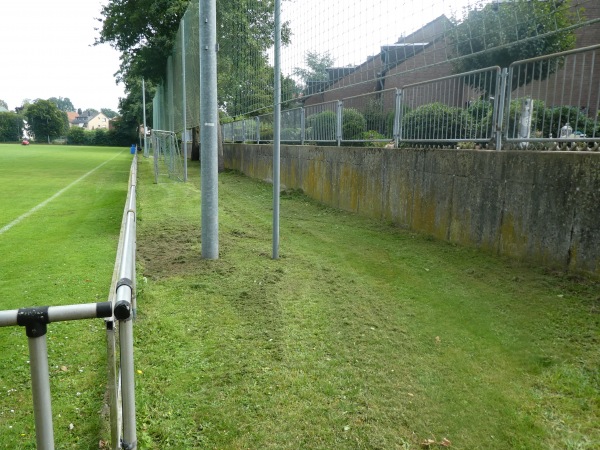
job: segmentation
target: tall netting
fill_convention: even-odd
[[[281,0],[282,33],[281,62],[282,98],[281,141],[295,143],[362,143],[367,145],[396,146],[404,142],[429,144],[471,142],[487,145],[498,141],[500,131],[512,139],[551,139],[557,137],[557,129],[567,124],[561,117],[551,124],[536,130],[536,115],[557,116],[549,109],[562,107],[577,108],[586,117],[576,117],[577,124],[585,122],[585,130],[573,136],[598,137],[598,91],[600,77],[594,44],[600,43],[600,3],[596,0],[487,0],[349,0],[330,2],[319,0]],[[274,0],[240,0],[217,3],[218,77],[218,96],[224,140],[266,142],[273,141],[274,55]],[[159,90],[155,127],[177,132],[199,126],[198,1],[192,1],[183,19],[165,78]],[[516,136],[507,124],[525,118],[534,124]],[[567,80],[561,96],[535,96],[557,86],[557,80]],[[547,61],[527,66],[529,59],[545,57]],[[187,105],[184,115],[184,81]],[[534,107],[535,114],[524,111]]]

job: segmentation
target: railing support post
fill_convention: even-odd
[[[393,136],[395,148],[398,148],[401,137],[401,131],[402,109],[402,89],[397,88],[395,96],[395,107],[393,129]]]
[[[306,137],[306,115],[305,108],[301,107],[300,119],[301,125],[301,145],[304,145]]]
[[[341,142],[343,138],[343,131],[342,127],[343,123],[343,103],[342,101],[338,101],[337,106],[336,119],[336,135],[337,145],[341,147]]]
[[[502,135],[504,128],[504,116],[506,105],[507,80],[508,78],[508,69],[504,68],[499,76],[499,83],[496,85],[499,86],[499,95],[495,96],[499,99],[496,110],[497,112],[497,120],[495,123],[495,130],[496,150],[499,151],[502,149]],[[510,102],[510,98],[508,101]]]
[[[47,351],[46,330],[46,326],[44,323],[43,330],[43,334],[38,336],[30,335],[31,327],[27,325],[27,331],[30,361],[30,365],[36,436],[36,444],[38,450],[54,450],[54,439],[52,418],[50,388]]]

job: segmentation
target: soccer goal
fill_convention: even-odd
[[[151,135],[151,139],[153,151],[154,165],[155,183],[158,183],[161,177],[167,177],[175,181],[179,181],[183,182],[185,178],[184,173],[184,164],[182,155],[180,150],[177,136],[175,132],[156,130],[152,130]]]

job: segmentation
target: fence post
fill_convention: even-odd
[[[506,97],[507,87],[508,71],[505,67],[499,75],[496,89],[500,92],[497,92],[496,98],[499,98],[495,109],[497,112],[497,119],[494,123],[495,128],[496,146],[496,150],[499,151],[502,149],[502,135],[504,128],[504,114],[507,107],[507,103],[511,102],[509,97],[508,102]]]
[[[304,145],[305,140],[306,136],[306,128],[305,130],[306,124],[306,118],[305,113],[306,115],[305,108],[301,106],[301,113],[300,122],[301,122],[300,126],[301,130],[300,129],[301,136],[300,134],[301,140],[301,145]]]
[[[218,131],[216,127],[219,121],[217,99],[217,65],[216,16],[216,0],[199,0],[199,12],[200,71],[201,91],[200,95],[201,159],[201,254],[204,259],[218,259],[219,255],[218,246]]]
[[[184,154],[184,182],[187,182],[188,178],[187,155],[187,110],[186,87],[186,54],[185,31],[185,22],[182,18],[181,22],[181,33],[182,55],[182,104],[183,126],[183,137],[182,142],[184,149],[183,156]]]
[[[256,133],[255,137],[256,137],[257,144],[260,144],[260,117],[258,116],[255,117],[256,127]]]
[[[337,145],[341,147],[341,141],[343,138],[343,132],[342,128],[343,118],[343,101],[339,100],[337,104],[336,119],[336,135]]]
[[[272,255],[272,259],[279,259],[280,225],[280,174],[281,118],[281,0],[275,0],[274,9],[274,22],[275,27],[274,34],[274,112],[273,135],[273,216],[272,224],[273,230]]]
[[[144,139],[143,143],[144,153],[144,157],[148,157],[149,155],[148,147],[147,142],[147,131],[146,108],[146,104],[145,85],[145,81],[143,77],[142,79],[142,89],[143,111],[143,121]]]
[[[396,88],[395,99],[395,107],[393,129],[393,138],[395,143],[395,147],[398,148],[399,146],[399,142],[401,138],[401,131],[402,109],[402,89]]]

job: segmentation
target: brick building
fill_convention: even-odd
[[[408,36],[401,38],[394,44],[382,46],[379,54],[368,57],[364,63],[356,67],[336,68],[328,69],[329,79],[325,81],[313,82],[307,88],[303,101],[305,106],[309,106],[405,86],[411,84],[444,77],[454,74],[451,61],[454,55],[445,37],[454,25],[446,16],[442,15]],[[573,67],[569,66],[569,75],[560,71],[543,82],[534,81],[525,88],[536,99],[536,92],[544,92],[547,106],[570,104],[577,100],[577,105],[594,115],[598,109],[598,90],[600,79],[600,55],[596,58],[595,63],[599,70],[591,69],[591,55],[586,58],[580,56]],[[577,49],[600,43],[600,0],[574,0],[572,9],[577,25],[575,31]],[[456,106],[463,105],[477,96],[473,90],[466,87],[459,82],[445,88],[457,92],[446,92],[446,97],[452,99],[449,104]],[[393,95],[382,96],[385,109],[392,107]],[[568,92],[568,100],[565,99],[564,85],[572,87]],[[427,103],[430,99],[422,98],[418,103]]]

